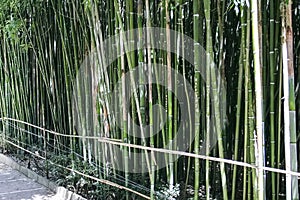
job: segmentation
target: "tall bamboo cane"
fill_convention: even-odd
[[[264,173],[262,168],[263,166],[264,161],[263,152],[263,142],[264,138],[263,131],[263,127],[262,112],[263,114],[262,101],[263,96],[262,91],[261,71],[260,52],[260,45],[258,31],[258,4],[257,0],[251,0],[252,18],[252,33],[254,64],[254,70],[255,90],[256,122],[257,147],[257,167],[258,165],[257,171],[258,177],[257,175],[258,181],[258,199],[260,200],[264,199]]]

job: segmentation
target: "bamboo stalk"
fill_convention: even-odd
[[[195,56],[194,57],[195,79],[194,87],[195,91],[195,111],[194,115],[195,119],[195,123],[194,128],[195,126],[194,153],[199,155],[200,151],[200,122],[199,124],[200,118],[200,106],[197,100],[199,100],[201,95],[200,94],[200,76],[201,78],[200,69],[200,61],[199,36],[200,38],[199,31],[199,23],[200,25],[199,18],[199,1],[193,1],[193,38],[195,42],[194,45],[194,52]],[[200,178],[200,163],[199,159],[195,159],[194,163],[195,167],[194,190],[194,200],[198,200],[199,196]],[[210,83],[208,80],[206,83],[209,91],[210,89]],[[207,58],[205,59],[210,59],[210,57],[209,53],[212,53],[207,51]],[[206,22],[210,23],[209,19],[206,19]],[[206,72],[207,76],[209,76],[209,72]],[[209,104],[205,106],[209,109]],[[207,11],[208,12],[210,12],[209,7]],[[205,114],[209,116],[209,112]],[[206,91],[209,96],[209,93],[206,89]],[[209,124],[208,127],[205,127],[209,130]],[[207,40],[209,36],[207,33]],[[209,67],[209,61],[207,61],[208,65]],[[207,134],[210,134],[208,131]],[[208,29],[209,25],[207,25]],[[206,101],[209,101],[209,97],[208,100]]]
[[[283,72],[283,91],[284,103],[283,101],[284,109],[284,136],[285,158],[285,167],[287,171],[291,171],[291,163],[290,134],[290,126],[289,105],[289,89],[288,68],[288,54],[287,41],[286,36],[287,38],[285,19],[285,7],[283,7],[282,10],[282,38],[283,36],[282,45],[282,50]],[[292,199],[292,189],[291,185],[292,185],[291,175],[287,174],[286,175],[286,199]]]
[[[291,164],[291,170],[294,171],[298,171],[297,145],[296,122],[296,112],[295,97],[295,93],[294,80],[295,82],[294,73],[294,56],[293,45],[294,41],[293,40],[292,17],[292,2],[288,0],[286,7],[286,16],[285,20],[286,26],[286,45],[287,49],[288,79],[288,89],[289,117],[290,121],[289,126],[290,142]],[[297,200],[299,199],[299,195],[298,178],[292,175],[291,179],[292,199]]]
[[[148,89],[149,113],[148,111],[149,119],[149,124],[150,132],[149,130],[150,138],[150,146],[153,147],[155,146],[155,137],[153,133],[153,125],[154,121],[153,110],[153,101],[152,80],[152,67],[151,50],[150,46],[152,43],[152,35],[149,29],[146,33],[147,41],[147,59],[148,79]],[[150,177],[150,181],[151,185],[150,187],[151,191],[150,195],[151,199],[155,199],[155,172],[156,168],[154,158],[154,153],[155,152],[151,151],[151,171],[149,175]],[[147,27],[151,27],[150,16],[150,9],[149,0],[146,0],[146,25]]]
[[[245,10],[243,11],[247,12],[247,17],[246,28],[247,26],[246,35],[246,40],[244,46],[244,53],[245,53],[243,62],[244,66],[245,80],[245,100],[244,121],[244,162],[249,162],[249,157],[247,157],[251,154],[249,153],[250,149],[249,147],[251,144],[249,140],[249,129],[250,131],[249,124],[248,115],[250,106],[249,105],[249,84],[250,80],[249,76],[250,76],[249,60],[250,40],[250,28],[251,30],[250,23],[250,9],[248,8],[244,8]],[[247,177],[248,179],[248,185],[247,189],[248,191],[247,196],[249,200],[251,197],[251,171],[244,168],[244,180],[243,187],[246,191],[246,187]],[[247,192],[243,191],[243,199],[246,199],[246,193]]]
[[[247,25],[245,21],[245,2],[241,2],[241,27],[242,31],[241,42],[241,48],[239,61],[239,65],[238,86],[237,105],[236,118],[234,146],[234,160],[238,159],[239,142],[240,132],[240,128],[241,108],[242,88],[243,80],[243,66],[245,66],[245,60],[246,54],[245,50],[246,36],[246,25]],[[236,199],[235,198],[236,188],[236,180],[237,166],[234,166],[233,170],[232,187],[232,194],[231,196],[232,200]],[[246,191],[244,186],[244,188],[244,194]],[[247,91],[246,88],[245,86],[245,91]],[[246,79],[246,75],[245,74],[245,79],[248,80]],[[245,97],[245,101],[246,103],[246,99]],[[247,140],[243,141],[246,142]],[[245,195],[246,194],[242,195],[245,196]],[[246,156],[245,154],[244,157]]]
[[[274,42],[275,38],[274,37],[275,32],[274,27],[275,22],[274,11],[274,1],[270,2],[270,33],[269,31],[270,39],[270,52],[269,50],[270,60],[269,72],[270,82],[270,130],[271,150],[271,161],[270,165],[271,167],[275,167],[275,107],[274,102],[275,80],[275,75],[274,73],[276,60],[275,59]],[[273,173],[271,174],[272,184],[272,200],[276,199],[276,185],[275,174]]]
[[[215,66],[213,62],[214,61],[213,56],[211,28],[210,7],[210,3],[212,3],[208,1],[204,1],[204,6],[206,22],[207,40],[208,49],[206,50],[207,52],[207,56],[206,60],[207,64],[210,69],[211,82],[213,101],[213,105],[215,124],[215,131],[218,139],[218,146],[219,156],[220,158],[224,158],[224,150],[222,136],[222,130],[220,110],[220,103],[224,102],[220,102],[218,90],[217,81],[221,79],[220,74],[217,73],[216,70]],[[220,164],[220,172],[222,184],[223,199],[226,200],[228,199],[226,178],[225,165],[222,161]]]
[[[263,142],[264,138],[263,131],[263,115],[262,117],[263,109],[262,101],[263,96],[262,89],[261,70],[260,53],[260,45],[258,31],[258,4],[257,0],[251,0],[252,18],[252,37],[253,45],[254,67],[255,92],[256,122],[257,145],[257,167],[258,165],[257,171],[258,177],[257,175],[258,191],[258,199],[260,200],[264,199],[264,175],[263,166],[264,162],[263,151]]]
[[[167,85],[168,89],[167,96],[167,104],[168,110],[167,108],[168,118],[168,145],[170,150],[174,149],[173,148],[173,109],[172,80],[172,74],[171,69],[172,71],[171,54],[171,48],[170,27],[170,23],[171,23],[169,7],[169,0],[165,0],[165,4],[166,22],[166,32],[167,52]],[[169,184],[169,188],[172,189],[174,185],[174,165],[172,155],[168,155],[169,161],[169,175],[168,180]]]

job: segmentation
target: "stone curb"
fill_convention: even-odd
[[[66,188],[58,186],[54,183],[30,170],[30,169],[24,167],[19,164],[12,159],[1,153],[0,154],[0,162],[1,162],[7,165],[23,174],[29,178],[44,186],[54,192],[56,192],[55,196],[55,199],[60,200],[87,200],[79,195],[66,189]]]

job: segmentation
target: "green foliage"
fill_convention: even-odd
[[[99,178],[98,168],[86,162],[83,162],[81,159],[77,158],[73,161],[70,154],[67,156],[62,154],[58,156],[54,154],[51,158],[51,162],[56,164],[50,164],[50,175],[57,184],[65,187],[72,191],[77,193],[89,199],[109,199],[107,198],[116,199],[122,199],[122,196],[126,194],[122,192],[113,187],[107,185],[90,179],[82,176],[74,172],[66,170],[58,165],[64,166],[68,168],[73,169],[87,175],[94,177]]]
[[[179,198],[180,194],[180,186],[181,185],[177,184],[174,186],[169,187],[171,186],[167,184],[165,185],[160,186],[157,192],[156,193],[157,198],[161,200],[175,200]]]
[[[23,35],[24,38],[24,32],[23,34],[22,30],[25,26],[24,21],[20,19],[11,19],[6,21],[6,24],[3,29],[6,36],[9,39],[13,41],[18,42]]]
[[[9,20],[12,18],[21,18],[23,13],[25,13],[27,9],[28,9],[30,4],[30,0],[2,0],[0,3],[0,22],[7,21],[5,20]]]

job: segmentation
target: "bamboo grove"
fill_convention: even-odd
[[[42,171],[48,171],[44,175],[76,191],[89,199],[279,199],[299,199],[300,99],[300,2],[287,0],[274,1],[242,0],[238,1],[224,0],[156,0],[0,0],[0,7],[0,137],[1,151],[39,164],[39,158],[31,154],[39,153],[46,161],[41,164]],[[177,151],[178,144],[174,138],[182,122],[186,128],[184,135],[188,138],[194,136],[192,143],[176,160],[176,155],[162,150],[164,167],[158,168],[155,149]],[[85,58],[95,52],[94,63],[100,63],[105,58],[109,64],[107,71],[101,63],[98,73],[87,67],[87,74],[101,77],[101,81],[95,84],[86,75],[80,81],[76,77]],[[159,27],[167,37],[158,44],[166,48],[153,48],[157,35],[150,31],[142,32],[144,27]],[[152,84],[150,62],[155,71],[162,71],[161,66],[166,66],[165,73],[157,73],[165,77],[163,85]],[[184,95],[187,110],[181,110],[181,103],[177,98],[180,88],[186,88],[189,83],[193,87],[193,94],[186,89]],[[115,35],[120,36],[109,42],[112,49],[108,57],[99,57],[103,52],[103,41]],[[139,137],[139,127],[149,127],[149,137]],[[139,67],[146,70],[131,74],[130,78],[126,78],[126,73]],[[216,134],[216,145],[210,148],[211,140],[211,131]],[[72,109],[74,93],[78,96],[77,109]],[[190,46],[182,39],[184,35],[194,39]],[[122,156],[115,158],[114,146],[118,146]],[[97,120],[96,126],[91,126],[88,116]],[[220,79],[224,82],[225,93],[220,92]],[[130,173],[131,168],[142,169],[142,173]],[[205,74],[199,70],[205,57]],[[172,31],[176,31],[180,37],[171,39]],[[116,100],[114,109],[108,106],[112,99]],[[154,134],[156,124],[162,124],[158,133]],[[176,83],[180,80],[179,74],[183,77],[182,87]],[[190,55],[183,52],[192,52],[192,61],[187,60]],[[114,61],[108,62],[114,54],[118,55]],[[156,113],[156,105],[164,108]],[[194,120],[182,120],[184,115]],[[201,53],[200,45],[205,49],[205,54]],[[120,166],[113,164],[117,158]],[[58,180],[70,180],[67,184]],[[246,164],[239,166],[234,161]],[[117,120],[121,123],[122,128],[118,127]],[[127,93],[132,94],[130,98],[126,98]],[[172,52],[174,45],[179,48]],[[80,120],[82,126],[76,127]],[[134,29],[138,32],[126,32]],[[226,105],[221,104],[226,98]]]

